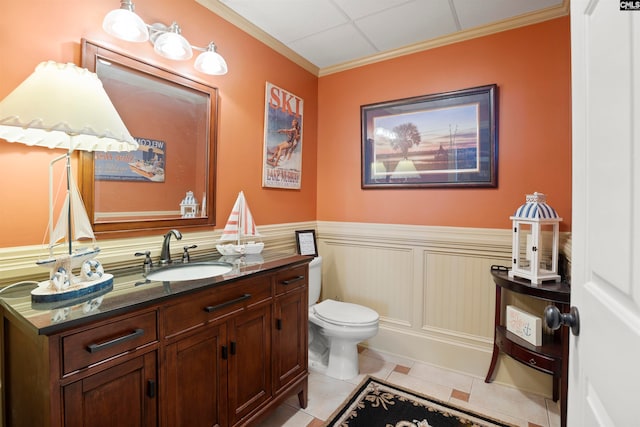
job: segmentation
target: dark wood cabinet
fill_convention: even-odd
[[[235,425],[268,400],[271,396],[271,305],[252,309],[235,318],[229,322],[228,359],[228,390],[230,425]]]
[[[165,417],[163,425],[172,426],[188,426],[203,425],[215,427],[227,425],[226,378],[227,363],[222,357],[222,350],[226,342],[226,328],[219,326],[212,326],[177,340],[166,346],[165,355],[163,394],[164,400],[168,404],[163,406]]]
[[[127,425],[151,427],[157,425],[157,407],[156,352],[150,352],[64,386],[62,392],[64,403],[64,427],[102,427],[123,426]]]
[[[5,301],[0,302],[2,351],[3,395],[5,427],[114,426],[214,426],[225,427],[254,425],[291,394],[297,394],[302,405],[306,407],[307,385],[307,258],[289,255],[274,263],[266,263],[254,271],[214,283],[186,282],[159,283],[143,289],[150,282],[141,281],[139,273],[123,284],[123,293],[105,296],[110,300],[102,303],[105,312],[85,313],[81,304],[63,311],[62,321],[51,316],[62,316],[57,310],[36,311],[19,304],[12,306]],[[292,286],[280,282],[292,279]],[[128,302],[146,299],[144,304]]]
[[[275,328],[273,334],[274,349],[273,374],[274,393],[279,393],[286,390],[288,385],[307,373],[308,321],[308,286],[307,277],[304,267],[297,267],[282,271],[276,275],[276,300],[274,304],[274,316]],[[306,408],[306,393],[298,394],[300,405]]]
[[[502,289],[536,298],[558,306],[559,310],[563,313],[569,312],[570,306],[570,287],[567,283],[546,282],[538,285],[532,284],[528,280],[516,278],[509,278],[507,268],[492,268],[491,273],[496,285],[495,320],[495,331],[493,352],[491,362],[484,382],[491,382],[500,352],[504,353],[518,361],[532,368],[553,376],[553,389],[552,394],[554,402],[560,399],[562,427],[566,426],[567,395],[568,377],[568,355],[569,343],[568,328],[561,328],[552,334],[544,334],[541,346],[535,346],[507,330],[504,324],[502,294]]]

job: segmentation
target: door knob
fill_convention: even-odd
[[[556,306],[550,305],[544,309],[544,314],[546,325],[553,330],[559,329],[562,325],[570,327],[571,331],[575,336],[579,336],[580,328],[579,313],[577,307],[571,307],[569,313],[561,313],[559,309]]]

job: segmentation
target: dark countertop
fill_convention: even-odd
[[[43,304],[32,304],[30,291],[36,286],[32,283],[19,285],[0,293],[0,303],[3,308],[11,313],[40,335],[48,335],[97,320],[121,314],[166,300],[179,295],[185,295],[204,289],[231,283],[251,275],[265,273],[277,268],[302,264],[311,261],[311,257],[289,253],[265,251],[258,255],[236,256],[232,257],[216,255],[193,257],[191,263],[214,261],[222,261],[234,264],[234,268],[225,275],[204,279],[172,282],[150,281],[145,278],[141,262],[138,266],[112,270],[107,268],[105,272],[114,275],[113,287],[73,300],[62,302]]]

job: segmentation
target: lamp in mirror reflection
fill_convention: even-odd
[[[192,46],[182,34],[180,26],[175,22],[168,26],[162,23],[146,24],[135,12],[135,7],[131,0],[121,0],[121,8],[108,12],[103,21],[103,29],[109,34],[122,40],[133,42],[144,42],[150,39],[156,53],[171,60],[187,60],[192,58],[194,49],[201,52],[196,59],[194,66],[196,70],[209,75],[222,75],[227,73],[228,69],[226,62],[222,56],[216,52],[216,45],[212,42],[206,47]]]

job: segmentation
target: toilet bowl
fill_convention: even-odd
[[[356,377],[359,373],[357,344],[362,341],[371,338],[377,334],[378,330],[379,317],[378,313],[370,308],[355,304],[328,299],[316,304],[320,294],[321,280],[321,257],[317,257],[310,263],[309,274],[309,363],[310,369],[319,371],[330,377],[344,380]]]

